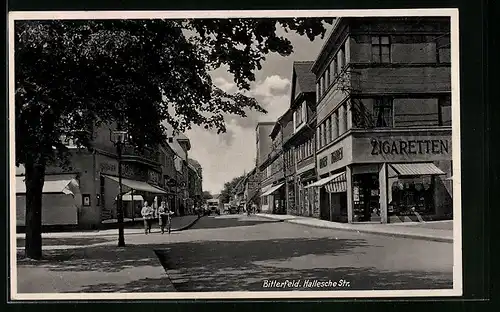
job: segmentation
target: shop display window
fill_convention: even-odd
[[[416,212],[422,215],[431,215],[435,214],[435,209],[433,196],[434,188],[434,180],[432,176],[421,176],[419,177],[412,177],[396,178],[390,179],[390,186],[388,211],[389,215],[404,216],[410,216],[415,215]]]

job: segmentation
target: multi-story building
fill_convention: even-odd
[[[259,122],[256,127],[256,174],[259,180],[259,185],[260,189],[259,194],[260,195],[264,193],[272,186],[272,182],[269,178],[271,175],[271,168],[268,164],[269,160],[269,156],[271,152],[272,142],[270,134],[276,122]],[[258,199],[260,206],[260,211],[267,211],[269,205],[267,196]]]
[[[116,128],[115,124],[89,128],[94,134],[91,151],[78,149],[72,142],[67,141],[67,146],[70,151],[69,166],[49,166],[46,171],[46,180],[43,191],[42,216],[42,223],[43,227],[52,226],[66,226],[84,228],[99,228],[105,220],[116,219],[117,215],[117,199],[119,191],[118,182],[118,162],[117,149],[111,139],[112,129]],[[132,219],[140,217],[140,207],[145,201],[157,205],[163,200],[167,200],[178,210],[180,198],[179,184],[188,180],[183,174],[179,175],[179,168],[176,164],[176,159],[183,158],[172,146],[179,145],[178,150],[182,151],[189,146],[189,140],[184,137],[172,137],[171,142],[165,142],[154,148],[136,149],[129,145],[125,144],[122,149],[122,177],[124,217]],[[16,171],[16,199],[17,225],[22,228],[25,223],[26,192],[23,167],[19,167]]]
[[[291,146],[288,149],[288,177],[294,172],[295,195],[294,206],[291,205],[291,199],[289,199],[289,213],[304,216],[312,216],[318,214],[317,210],[313,210],[313,205],[315,193],[313,189],[305,189],[306,186],[316,181],[315,146],[316,111],[315,88],[315,75],[310,71],[314,62],[310,61],[303,61],[301,62],[294,62],[291,83],[290,110],[293,112],[293,119],[291,123],[291,133],[284,146]]]
[[[247,209],[254,204],[257,206],[260,202],[258,194],[259,194],[259,186],[260,182],[259,178],[257,174],[257,169],[255,168],[249,172],[245,178],[244,183],[244,188],[243,195],[245,203],[245,209]]]
[[[319,191],[319,217],[323,219],[350,222],[398,222],[420,217],[432,219],[449,217],[452,211],[451,188],[452,157],[451,132],[450,19],[439,17],[378,18],[339,18],[312,68],[316,78],[317,125],[316,144],[316,169],[320,180],[308,186]]]
[[[282,121],[290,119],[291,114],[290,110],[280,118],[279,122],[274,123],[270,136],[272,141],[271,145],[271,149],[267,159],[260,167],[261,171],[266,171],[266,178],[262,180],[262,185],[266,186],[261,194],[262,202],[262,211],[279,214],[286,214],[286,190],[284,186],[285,184],[285,168],[283,148],[283,127],[280,126]]]
[[[200,206],[202,202],[203,189],[202,188],[202,168],[200,164],[196,160],[189,158],[188,161],[190,170],[189,181],[189,195],[192,200],[192,204],[196,207]]]

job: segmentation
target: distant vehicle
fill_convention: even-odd
[[[217,199],[211,199],[207,200],[207,213],[208,215],[215,214],[220,215],[221,211],[219,204],[219,200]]]

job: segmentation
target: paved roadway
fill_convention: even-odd
[[[428,241],[308,227],[243,215],[225,215],[217,217],[203,217],[193,228],[170,236],[168,244],[156,245],[155,250],[172,281],[177,291],[307,290],[336,290],[435,289],[452,288],[452,269],[453,259],[452,244]],[[304,284],[315,281],[321,282],[338,282],[328,287]],[[280,288],[270,282],[274,280],[285,283]]]

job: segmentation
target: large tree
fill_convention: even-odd
[[[42,193],[46,168],[56,162],[63,163],[67,161],[68,152],[61,137],[72,139],[79,147],[90,149],[94,133],[88,130],[103,123],[118,122],[123,129],[133,134],[129,142],[139,148],[153,146],[165,138],[162,122],[167,121],[176,131],[183,131],[195,125],[216,129],[219,133],[225,131],[224,116],[230,114],[245,116],[248,109],[266,112],[256,101],[240,92],[229,94],[213,85],[209,72],[224,65],[241,91],[248,90],[267,53],[275,52],[285,56],[294,52],[289,40],[276,34],[277,25],[312,39],[325,34],[324,21],[320,19],[269,19],[171,20],[145,20],[84,20],[16,21],[15,26],[16,165],[24,164],[26,172],[26,257],[41,259],[41,217]]]

